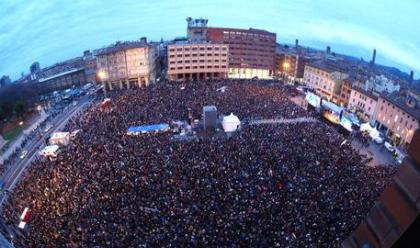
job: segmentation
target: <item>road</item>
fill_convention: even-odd
[[[58,115],[51,123],[53,126],[48,132],[44,133],[42,137],[33,141],[29,146],[27,155],[23,159],[19,160],[16,164],[12,165],[5,171],[1,177],[3,181],[4,185],[3,190],[0,195],[0,209],[1,209],[8,196],[8,192],[11,192],[18,182],[26,168],[30,165],[32,160],[36,157],[39,150],[45,143],[44,137],[50,135],[54,132],[61,131],[68,121],[90,103],[90,98],[86,96],[79,99],[77,106],[70,105],[68,109],[64,112]]]

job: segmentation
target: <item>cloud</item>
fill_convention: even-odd
[[[347,1],[325,0],[306,0],[284,1],[273,0],[244,2],[239,0],[224,1],[184,0],[137,1],[133,0],[108,1],[93,0],[85,1],[79,0],[45,1],[41,4],[37,1],[0,0],[0,75],[7,74],[16,79],[21,71],[27,71],[32,62],[39,61],[43,67],[81,54],[83,50],[99,48],[119,40],[136,39],[142,36],[157,40],[163,37],[167,39],[185,35],[186,23],[184,19],[188,16],[197,17],[202,16],[210,19],[209,24],[213,26],[238,27],[246,28],[251,27],[266,29],[277,33],[278,43],[291,42],[298,37],[303,45],[324,47],[329,44],[338,52],[347,54],[352,52],[355,57],[370,55],[373,48],[377,48],[380,61],[390,65],[397,65],[405,70],[411,68],[420,72],[420,52],[417,44],[420,44],[420,33],[410,31],[416,29],[416,10],[420,8],[420,3],[413,0],[406,0],[397,4],[390,0],[374,0],[370,1],[358,0]],[[391,8],[392,16],[388,15]]]
[[[396,63],[410,67],[413,69],[420,71],[420,61],[419,59],[420,53],[418,49],[414,44],[390,37],[393,34],[387,34],[379,33],[373,30],[363,26],[354,25],[350,23],[344,23],[336,20],[332,22],[319,21],[308,24],[305,27],[307,35],[313,39],[317,39],[329,43],[333,42],[346,45],[357,46],[367,51],[371,51],[375,48],[383,57],[392,59]]]

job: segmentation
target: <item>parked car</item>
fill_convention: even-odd
[[[392,144],[387,141],[383,143],[385,144],[384,145],[386,149],[392,153],[396,152],[395,151],[395,148]]]
[[[27,155],[28,151],[27,150],[23,150],[20,156],[20,159],[22,159]]]
[[[48,132],[53,126],[52,124],[49,124],[45,127],[44,132]]]

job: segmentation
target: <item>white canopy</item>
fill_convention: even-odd
[[[223,117],[222,125],[225,132],[233,132],[237,130],[241,123],[238,117],[232,113],[230,115],[226,116]]]
[[[379,131],[375,128],[373,127],[368,123],[363,123],[360,127],[360,131],[364,131],[368,132],[370,137],[373,139],[377,139],[380,135]]]
[[[51,136],[49,140],[50,145],[66,145],[69,143],[70,139],[70,133],[68,132],[54,132]]]
[[[54,158],[57,154],[57,150],[58,152],[59,146],[57,145],[50,145],[52,146],[47,146],[42,150],[41,150],[39,154],[46,157],[50,156],[54,156]]]

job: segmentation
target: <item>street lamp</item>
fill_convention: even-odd
[[[286,60],[283,64],[283,69],[285,77],[285,78],[288,77],[289,73],[290,63],[287,61]]]
[[[107,78],[107,74],[106,71],[102,70],[100,70],[97,72],[97,76],[99,79],[103,88],[104,94],[106,99],[107,96],[105,86],[103,83],[103,80]]]

